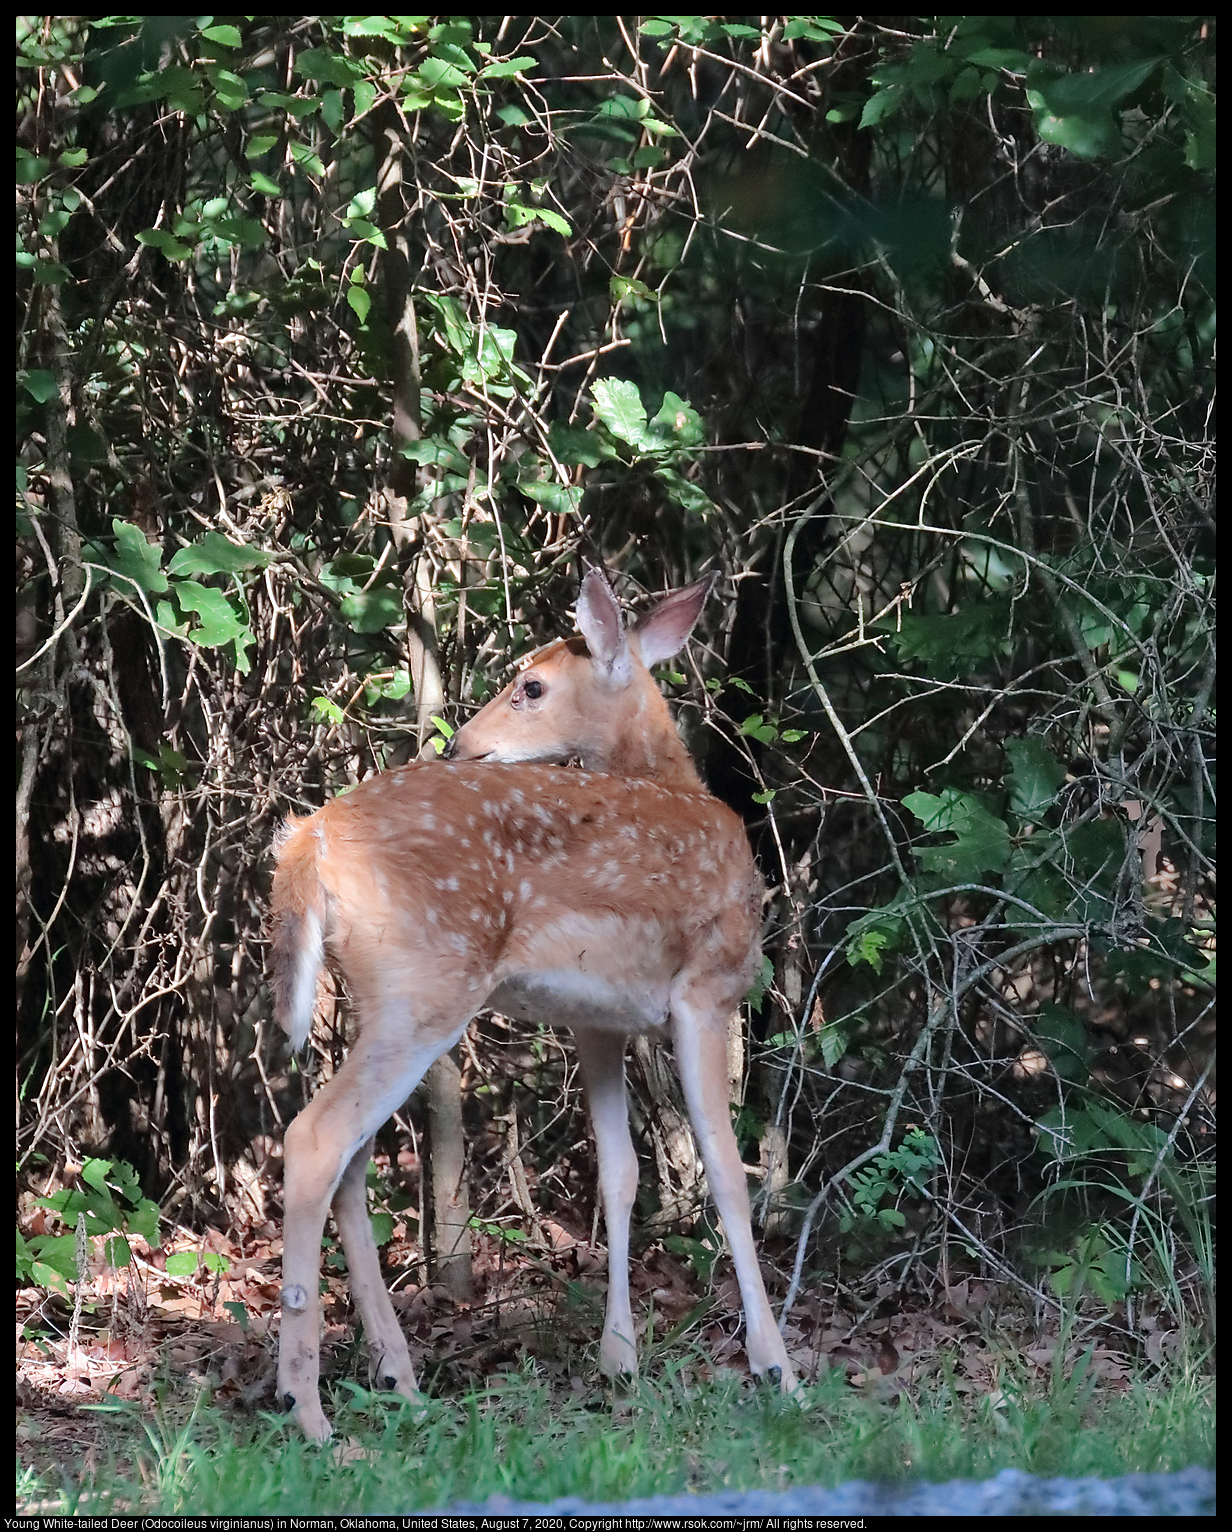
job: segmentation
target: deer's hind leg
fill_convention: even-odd
[[[430,1027],[414,1025],[412,1002],[386,999],[372,1027],[365,1025],[340,1070],[324,1085],[288,1127],[284,1142],[284,1229],[282,1313],[277,1380],[278,1400],[292,1413],[308,1439],[325,1440],[331,1433],[319,1399],[320,1304],[319,1285],[321,1238],[330,1204],[340,1192],[340,1229],[361,1274],[353,1289],[365,1321],[393,1361],[387,1364],[398,1388],[416,1394],[409,1355],[380,1276],[375,1244],[362,1200],[367,1147],[376,1131],[409,1095],[431,1064],[460,1036],[468,1016]]]
[[[333,1200],[333,1213],[346,1258],[350,1289],[361,1320],[376,1386],[413,1400],[420,1398],[407,1345],[381,1274],[378,1251],[367,1206],[366,1172],[375,1139],[369,1138],[347,1165]]]

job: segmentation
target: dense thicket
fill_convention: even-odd
[[[39,21],[18,37],[18,1155],[26,1185],[43,1190],[86,1153],[128,1160],[164,1206],[201,1221],[266,1216],[271,1146],[303,1088],[271,1026],[261,968],[270,843],[282,818],[411,753],[493,691],[515,656],[566,627],[582,558],[602,559],[629,600],[715,569],[724,577],[686,667],[665,680],[710,785],[745,816],[768,882],[766,971],[735,1046],[742,1142],[789,1269],[928,1282],[980,1264],[1040,1292],[1090,1291],[1115,1306],[1172,1273],[1175,1292],[1209,1290],[1214,842],[1214,23],[1191,19],[506,18]],[[525,1219],[526,1171],[539,1206],[591,1226],[574,1066],[559,1041],[487,1018],[460,1050],[475,1212],[491,1226]],[[692,1209],[694,1254],[713,1244],[672,1088],[651,1047],[633,1060],[638,1138],[653,1167],[642,1225]],[[331,1009],[307,1074],[329,1068],[342,1036]]]

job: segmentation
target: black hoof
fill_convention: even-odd
[[[292,1412],[296,1407],[297,1402],[293,1393],[287,1392],[282,1397],[282,1402],[285,1408],[288,1412]]]
[[[391,1392],[395,1390],[397,1386],[397,1380],[395,1376],[391,1375],[387,1375],[380,1379],[381,1388]]]
[[[782,1371],[780,1366],[775,1365],[766,1369],[763,1375],[765,1379],[776,1387],[781,1389],[782,1383]]]

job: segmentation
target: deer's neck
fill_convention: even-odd
[[[602,762],[595,760],[593,768],[614,775],[651,781],[669,790],[683,792],[706,791],[691,758],[679,737],[666,703],[658,692],[642,706],[634,727],[623,729],[602,753]]]

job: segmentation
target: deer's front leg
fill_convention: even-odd
[[[600,1348],[600,1369],[609,1376],[637,1374],[637,1353],[630,1299],[628,1260],[630,1214],[636,1194],[638,1173],[636,1156],[629,1133],[624,1068],[625,1034],[578,1030],[574,1033],[596,1140],[600,1187],[607,1231],[609,1253],[608,1268],[609,1287],[605,1323]]]

